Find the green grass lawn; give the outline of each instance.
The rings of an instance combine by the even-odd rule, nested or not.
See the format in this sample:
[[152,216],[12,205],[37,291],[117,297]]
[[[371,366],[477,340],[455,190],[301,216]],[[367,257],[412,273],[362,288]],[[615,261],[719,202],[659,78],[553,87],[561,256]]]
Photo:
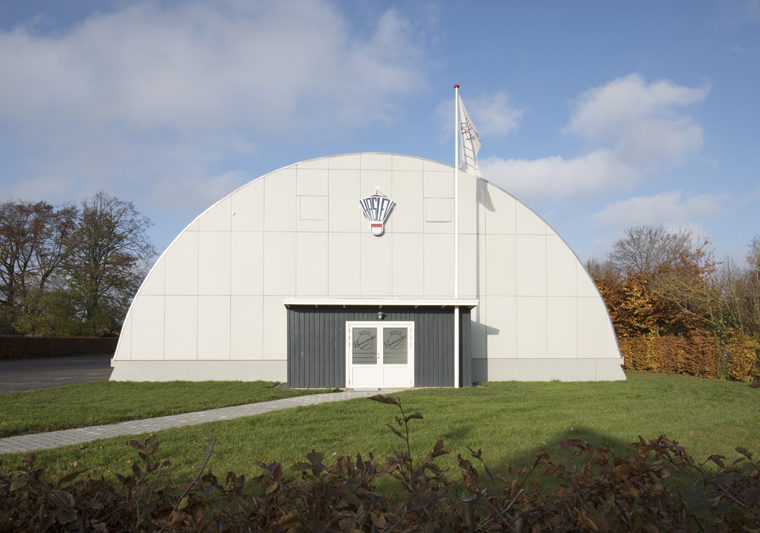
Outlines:
[[[411,420],[413,452],[422,455],[441,437],[452,454],[439,461],[456,471],[456,453],[467,454],[467,447],[482,448],[488,465],[498,468],[528,464],[538,450],[545,449],[553,456],[562,457],[559,442],[576,436],[621,451],[640,435],[649,440],[663,433],[683,444],[699,462],[714,453],[736,458],[736,445],[760,454],[760,391],[741,383],[642,373],[628,373],[628,381],[593,383],[487,383],[477,387],[458,389],[415,389],[398,394],[407,412],[421,411],[425,420]],[[158,457],[172,461],[172,476],[177,480],[191,480],[208,452],[207,436],[217,443],[209,467],[222,478],[229,470],[249,476],[259,471],[254,462],[278,460],[288,466],[313,449],[323,452],[328,460],[334,456],[373,452],[384,457],[403,444],[385,426],[398,414],[396,407],[362,399],[274,412],[258,416],[162,431],[157,434],[161,446]],[[40,461],[62,472],[76,465],[111,472],[126,472],[137,455],[127,444],[129,436],[39,452]],[[21,455],[3,456],[5,464],[19,463]],[[62,409],[66,399],[60,399]]]
[[316,391],[277,389],[273,382],[173,382],[161,383],[96,381],[88,383],[0,395],[0,438],[9,436],[112,423],[129,420],[147,418],[278,399],[320,392]]

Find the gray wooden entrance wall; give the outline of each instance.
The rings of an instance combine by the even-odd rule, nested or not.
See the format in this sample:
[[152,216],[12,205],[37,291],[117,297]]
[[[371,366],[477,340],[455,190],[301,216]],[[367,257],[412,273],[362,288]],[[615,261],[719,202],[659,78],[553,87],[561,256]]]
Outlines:
[[[351,307],[337,306],[289,305],[287,311],[287,371],[288,387],[301,388],[346,387],[346,359],[345,355],[346,339],[345,322],[350,321],[378,321],[378,311],[382,311],[385,321],[413,321],[415,325],[414,349],[415,353],[414,383],[417,387],[454,385],[453,352],[454,337],[453,324],[454,306],[361,306]],[[460,307],[460,386],[471,386],[470,308]]]

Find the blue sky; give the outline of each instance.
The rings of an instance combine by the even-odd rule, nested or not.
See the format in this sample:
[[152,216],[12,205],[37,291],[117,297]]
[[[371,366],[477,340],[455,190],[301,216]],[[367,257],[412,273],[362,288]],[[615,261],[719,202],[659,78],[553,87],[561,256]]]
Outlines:
[[484,142],[479,159],[483,176],[507,190],[543,216],[583,259],[605,256],[611,243],[633,224],[662,224],[670,228],[689,227],[712,241],[718,255],[741,261],[753,236],[760,235],[760,104],[760,0],[640,2],[384,2],[371,0],[280,2],[245,0],[195,1],[55,0],[1,1],[0,8],[0,190],[4,198],[76,203],[100,190],[130,201],[155,223],[150,235],[159,251],[207,206],[251,179],[297,161],[333,154],[366,151],[403,153],[453,163],[453,83],[460,83],[463,98]]

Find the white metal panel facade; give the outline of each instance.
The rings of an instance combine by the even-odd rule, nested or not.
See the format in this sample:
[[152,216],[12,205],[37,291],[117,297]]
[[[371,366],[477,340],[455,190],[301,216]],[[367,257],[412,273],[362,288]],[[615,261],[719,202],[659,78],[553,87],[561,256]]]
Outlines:
[[[285,298],[432,300],[453,297],[454,170],[451,166],[404,155],[364,153],[327,157],[291,165],[250,182],[213,205],[182,231],[157,261],[138,292],[129,311],[113,363],[113,380],[286,379],[287,333]],[[579,260],[559,236],[538,215],[504,191],[482,179],[459,172],[460,249],[459,264],[460,297],[479,301],[471,313],[472,380],[599,380],[624,379],[614,331],[602,299]],[[359,200],[378,191],[396,202],[381,236],[373,235],[358,205]]]

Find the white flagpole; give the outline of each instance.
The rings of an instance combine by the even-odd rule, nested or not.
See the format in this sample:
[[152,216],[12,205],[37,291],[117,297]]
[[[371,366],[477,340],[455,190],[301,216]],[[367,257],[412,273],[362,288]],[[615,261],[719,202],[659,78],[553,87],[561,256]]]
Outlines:
[[[455,154],[454,177],[454,296],[455,300],[459,298],[459,216],[458,193],[459,159],[459,146],[460,128],[461,130],[459,115],[459,84],[455,84]],[[460,311],[459,306],[455,304],[454,309],[454,387],[459,389],[459,372],[460,360],[459,339],[460,335],[459,320]]]

